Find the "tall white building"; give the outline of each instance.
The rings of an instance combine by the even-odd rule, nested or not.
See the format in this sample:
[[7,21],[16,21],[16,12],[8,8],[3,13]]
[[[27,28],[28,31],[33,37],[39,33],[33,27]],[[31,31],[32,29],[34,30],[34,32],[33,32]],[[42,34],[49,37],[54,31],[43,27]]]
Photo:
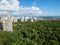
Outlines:
[[5,31],[13,31],[12,26],[12,21],[13,21],[11,16],[6,13],[4,13],[2,17],[3,29]]
[[21,18],[21,22],[24,22],[25,18],[23,15]]
[[11,17],[13,18],[13,22],[17,22],[18,20],[18,18],[16,17]]
[[31,19],[31,22],[34,22],[34,19]]

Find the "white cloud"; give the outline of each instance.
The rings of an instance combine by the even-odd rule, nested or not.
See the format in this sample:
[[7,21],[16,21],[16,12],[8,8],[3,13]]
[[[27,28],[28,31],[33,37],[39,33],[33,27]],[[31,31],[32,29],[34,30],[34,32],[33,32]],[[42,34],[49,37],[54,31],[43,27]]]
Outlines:
[[26,7],[20,8],[20,12],[23,13],[28,14],[26,13],[33,14],[42,14],[42,11],[37,7],[31,6],[33,7]]
[[53,12],[45,11],[43,14],[43,16],[53,16],[55,14]]
[[[17,0],[1,0],[0,3],[0,10],[6,10],[10,11],[11,10],[14,12],[10,12],[15,15],[15,14],[22,15],[31,15],[29,14],[36,15],[40,15],[44,14],[42,10],[41,12],[41,9],[37,7],[33,6],[29,7],[23,7],[19,6],[19,3],[21,3]],[[0,15],[3,11],[2,12],[0,11]]]
[[19,2],[16,0],[2,0],[0,3],[0,10],[18,10],[19,8]]

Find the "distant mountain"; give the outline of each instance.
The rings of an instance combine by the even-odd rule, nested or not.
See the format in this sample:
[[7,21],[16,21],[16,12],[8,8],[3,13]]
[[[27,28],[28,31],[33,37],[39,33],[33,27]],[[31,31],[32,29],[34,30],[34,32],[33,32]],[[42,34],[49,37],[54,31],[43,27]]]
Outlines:
[[[41,18],[60,18],[60,16],[32,16],[34,19],[34,17]],[[23,15],[17,15],[19,16],[15,15],[13,16],[16,17],[22,16],[27,17]],[[30,17],[30,16],[29,15],[29,17]]]
[[[60,16],[32,16],[33,19],[35,17],[40,18],[60,18]],[[30,15],[10,15],[15,17],[24,16],[24,17],[29,16],[30,18]],[[0,17],[2,16],[1,14]]]

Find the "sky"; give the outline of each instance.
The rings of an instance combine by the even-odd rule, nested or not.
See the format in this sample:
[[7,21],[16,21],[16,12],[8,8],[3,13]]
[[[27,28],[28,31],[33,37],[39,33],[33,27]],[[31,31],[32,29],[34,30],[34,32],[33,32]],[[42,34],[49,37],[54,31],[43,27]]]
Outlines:
[[60,16],[60,0],[0,0],[0,14],[5,13],[3,12],[7,12],[12,15],[20,15],[33,16],[31,15],[36,16]]

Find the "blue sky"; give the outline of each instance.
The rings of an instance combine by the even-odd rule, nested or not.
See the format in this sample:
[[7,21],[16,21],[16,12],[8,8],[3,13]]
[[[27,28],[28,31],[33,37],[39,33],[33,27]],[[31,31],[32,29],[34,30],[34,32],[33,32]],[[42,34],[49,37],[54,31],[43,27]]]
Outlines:
[[3,12],[7,12],[12,15],[30,15],[33,16],[31,15],[36,16],[60,16],[60,0],[0,0],[0,14],[5,13]]
[[39,8],[44,12],[47,11],[54,14],[54,15],[59,16],[60,16],[60,0],[18,0],[20,1],[20,5],[25,6],[23,7],[28,7],[35,6]]

